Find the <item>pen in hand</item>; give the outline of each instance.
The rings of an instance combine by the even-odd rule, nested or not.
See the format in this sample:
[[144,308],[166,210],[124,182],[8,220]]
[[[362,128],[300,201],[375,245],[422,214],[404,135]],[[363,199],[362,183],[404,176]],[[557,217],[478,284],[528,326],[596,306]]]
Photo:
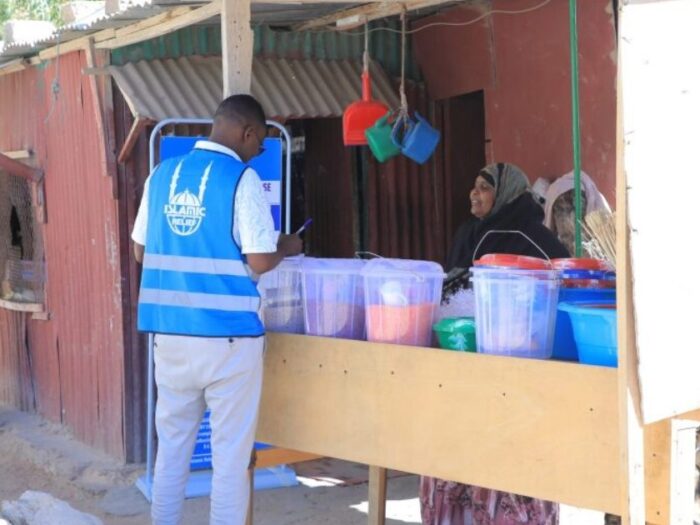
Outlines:
[[308,218],[304,223],[295,233],[297,235],[299,235],[304,232],[305,229],[312,223],[312,219],[310,218]]

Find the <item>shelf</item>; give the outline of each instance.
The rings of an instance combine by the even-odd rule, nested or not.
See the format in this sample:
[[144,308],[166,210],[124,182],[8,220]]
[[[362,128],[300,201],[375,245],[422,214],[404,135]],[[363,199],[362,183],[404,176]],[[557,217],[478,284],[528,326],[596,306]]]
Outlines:
[[0,299],[0,308],[6,308],[4,309],[20,312],[38,313],[42,313],[46,310],[42,303],[34,303],[14,301]]
[[620,513],[620,450],[616,369],[548,361],[506,358],[441,350],[282,334],[268,334],[263,397],[257,439],[276,446],[373,465],[489,487],[592,509]]

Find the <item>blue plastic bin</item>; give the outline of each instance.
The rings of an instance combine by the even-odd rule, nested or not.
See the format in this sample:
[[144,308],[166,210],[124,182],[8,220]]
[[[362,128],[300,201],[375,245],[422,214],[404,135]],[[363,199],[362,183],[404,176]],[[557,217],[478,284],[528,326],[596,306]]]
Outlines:
[[560,303],[559,309],[569,314],[580,363],[612,367],[617,367],[617,312],[614,301],[597,301],[593,303]]
[[[578,354],[571,322],[569,314],[561,309],[557,311],[552,358],[557,360],[578,361]],[[585,288],[560,288],[559,295],[559,303],[577,303],[614,302],[616,298],[616,294],[615,289]]]

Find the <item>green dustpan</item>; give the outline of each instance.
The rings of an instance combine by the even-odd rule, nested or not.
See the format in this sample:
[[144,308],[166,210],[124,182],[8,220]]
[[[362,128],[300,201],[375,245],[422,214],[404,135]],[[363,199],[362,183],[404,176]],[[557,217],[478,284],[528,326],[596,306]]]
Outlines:
[[380,162],[384,162],[400,153],[401,149],[394,144],[391,137],[393,125],[389,121],[393,113],[389,112],[375,122],[376,123],[365,130],[365,134],[369,147],[376,159]]

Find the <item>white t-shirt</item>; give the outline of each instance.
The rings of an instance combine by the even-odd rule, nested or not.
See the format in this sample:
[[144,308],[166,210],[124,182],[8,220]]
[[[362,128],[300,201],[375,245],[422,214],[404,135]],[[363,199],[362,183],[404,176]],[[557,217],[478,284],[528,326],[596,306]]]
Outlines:
[[[263,190],[261,181],[255,170],[247,168],[241,177],[234,199],[233,237],[243,254],[272,253],[277,250],[278,233],[274,229],[274,223],[270,210],[270,206]],[[149,176],[144,185],[144,191],[131,236],[134,242],[145,246],[147,236]],[[227,154],[240,161],[240,157],[232,150],[220,144],[206,140],[200,140],[195,144],[195,148]]]

